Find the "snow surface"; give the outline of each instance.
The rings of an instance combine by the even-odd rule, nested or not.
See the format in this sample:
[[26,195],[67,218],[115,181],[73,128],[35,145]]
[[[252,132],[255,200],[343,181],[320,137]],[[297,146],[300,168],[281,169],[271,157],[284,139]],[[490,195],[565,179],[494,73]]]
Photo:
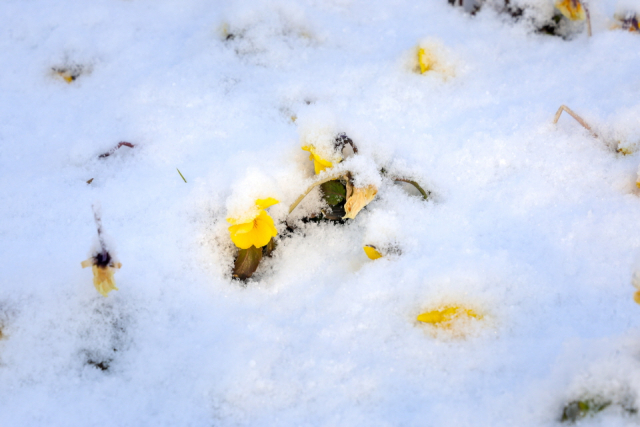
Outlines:
[[[640,154],[622,156],[564,114],[556,127],[551,120],[560,104],[568,105],[612,141],[635,145],[639,141],[640,38],[635,34],[607,29],[618,5],[615,0],[591,0],[594,36],[581,31],[568,40],[539,34],[488,7],[473,17],[443,0],[378,2],[358,0],[240,1],[95,0],[90,2],[3,0],[0,9],[0,94],[0,324],[0,426],[556,426],[566,402],[594,394],[640,406],[640,307],[632,300],[631,276],[640,265],[640,194],[635,184]],[[346,132],[358,145],[359,155],[345,160],[359,170],[362,185],[379,180],[379,196],[348,225],[302,223],[297,220],[321,204],[315,192],[290,217],[300,228],[283,238],[288,205],[313,181],[313,164],[301,147],[305,130],[314,123]],[[228,236],[227,212],[261,197],[276,197],[281,203],[268,209],[281,230],[278,248],[245,287],[229,278],[235,250]],[[104,298],[92,287],[91,271],[79,268],[96,236],[91,204],[101,202],[103,222],[123,266],[115,275],[119,290]],[[434,332],[414,319],[422,311],[451,303],[468,305],[486,314],[462,338]],[[455,70],[453,77],[415,74],[406,61],[425,39],[438,44]],[[378,167],[416,179],[434,194],[426,203],[413,190],[370,175]],[[613,405],[583,425],[637,425],[640,419]],[[364,244],[397,246],[402,253],[371,262],[361,249]],[[67,67],[81,72],[70,85],[51,70]],[[98,159],[122,140],[137,145]]]

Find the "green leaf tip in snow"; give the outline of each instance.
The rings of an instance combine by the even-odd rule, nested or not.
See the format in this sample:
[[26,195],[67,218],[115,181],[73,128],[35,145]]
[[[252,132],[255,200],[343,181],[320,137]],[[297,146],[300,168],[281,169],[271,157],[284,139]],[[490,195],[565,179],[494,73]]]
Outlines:
[[176,169],[185,183],[187,183],[186,179],[184,177],[181,172],[180,172],[178,168],[176,168]]
[[566,422],[572,423],[587,416],[591,416],[600,412],[612,404],[613,403],[609,400],[590,398],[586,399],[572,401],[564,406],[561,421]]

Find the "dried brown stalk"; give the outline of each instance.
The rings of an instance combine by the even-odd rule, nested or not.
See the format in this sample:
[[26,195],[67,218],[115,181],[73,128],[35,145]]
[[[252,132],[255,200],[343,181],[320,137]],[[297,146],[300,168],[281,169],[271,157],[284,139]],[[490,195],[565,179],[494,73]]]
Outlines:
[[591,24],[590,13],[589,9],[587,5],[583,3],[583,7],[585,11],[587,24],[588,36],[591,37],[592,35],[592,28]]
[[120,147],[125,146],[132,148],[136,147],[135,146],[134,144],[127,142],[119,142],[117,146],[113,148],[108,152],[99,155],[99,158],[104,158],[109,156],[115,153]]
[[596,138],[599,138],[599,135],[577,114],[565,105],[561,105],[555,115],[553,123],[557,124],[562,112],[565,111],[570,115]]

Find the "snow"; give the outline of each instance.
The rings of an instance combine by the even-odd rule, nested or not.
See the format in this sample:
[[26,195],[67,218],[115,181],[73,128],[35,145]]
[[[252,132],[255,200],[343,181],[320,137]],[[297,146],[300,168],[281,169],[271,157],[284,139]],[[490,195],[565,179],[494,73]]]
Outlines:
[[[640,267],[640,191],[636,186],[640,154],[616,154],[617,145],[638,148],[639,35],[609,29],[615,11],[638,8],[636,1],[592,0],[593,38],[579,22],[568,39],[535,33],[526,18],[518,22],[488,6],[472,16],[444,0],[381,2],[331,0],[206,2],[198,0],[97,0],[89,3],[5,0],[1,8],[0,199],[0,412],[3,426],[306,426],[404,425],[497,426],[558,425],[565,404],[592,395],[605,396],[615,404],[581,422],[585,425],[637,425],[638,416],[621,410],[622,403],[640,408],[640,308],[633,300],[632,276]],[[300,149],[308,135],[320,140],[331,130],[348,134],[360,150],[333,169],[355,172],[356,185],[376,185],[379,196],[345,225],[300,221],[322,204],[316,190],[287,219],[296,231],[285,230],[289,205],[316,179],[309,153]],[[245,285],[230,279],[235,254],[226,219],[269,196],[281,202],[268,209],[279,230],[278,247]],[[79,268],[96,237],[91,205],[101,202],[103,225],[122,267],[115,275],[118,290],[103,298],[92,285],[91,271]],[[417,314],[449,304],[462,304],[484,314],[459,337],[415,321]],[[456,68],[453,76],[414,73],[408,63],[419,44],[428,42]],[[568,105],[603,135],[597,140],[566,113],[553,125],[553,115],[561,104]],[[412,187],[379,176],[378,170],[417,181],[432,194],[426,203]],[[546,0],[522,0],[539,20],[554,9]],[[399,250],[371,262],[361,248],[366,244]],[[70,84],[53,71],[61,67],[80,74]],[[99,159],[123,140],[134,144]]]

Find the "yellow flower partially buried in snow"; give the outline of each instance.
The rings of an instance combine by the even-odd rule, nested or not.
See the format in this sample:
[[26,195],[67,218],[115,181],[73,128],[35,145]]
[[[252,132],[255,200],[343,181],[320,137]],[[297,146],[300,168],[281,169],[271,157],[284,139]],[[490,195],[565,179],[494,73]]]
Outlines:
[[574,21],[579,20],[585,20],[586,17],[584,8],[580,1],[581,0],[557,0],[555,3],[555,7],[567,18]]
[[374,246],[370,245],[364,245],[363,249],[368,258],[372,260],[375,260],[383,257],[383,256]]
[[332,162],[322,157],[321,156],[313,145],[307,145],[302,147],[302,150],[310,152],[309,159],[314,162],[315,173],[318,174],[328,168],[332,168],[333,164]]
[[277,231],[273,220],[265,210],[267,208],[280,202],[271,197],[266,199],[258,199],[254,208],[251,213],[240,218],[227,218],[227,221],[232,224],[229,228],[231,239],[236,246],[241,249],[247,249],[254,245],[257,249],[268,244],[272,237],[277,236]]
[[448,329],[452,327],[453,323],[457,320],[468,319],[472,318],[481,319],[481,315],[477,314],[474,310],[460,306],[452,305],[440,309],[434,310],[420,314],[417,318],[418,321],[431,324],[437,327]]
[[363,208],[374,199],[377,193],[377,188],[372,185],[364,187],[355,187],[351,195],[349,195],[344,207],[346,214],[342,219],[354,219],[359,212]]
[[[101,257],[101,253],[86,260],[81,262],[82,269],[91,266],[93,274],[93,282],[96,289],[99,293],[105,297],[107,297],[109,292],[113,290],[119,290],[116,286],[114,277],[115,269],[121,268],[122,264],[119,262],[115,262],[111,259],[109,254],[107,253],[105,257]],[[100,261],[104,258],[106,258],[104,262]]]

